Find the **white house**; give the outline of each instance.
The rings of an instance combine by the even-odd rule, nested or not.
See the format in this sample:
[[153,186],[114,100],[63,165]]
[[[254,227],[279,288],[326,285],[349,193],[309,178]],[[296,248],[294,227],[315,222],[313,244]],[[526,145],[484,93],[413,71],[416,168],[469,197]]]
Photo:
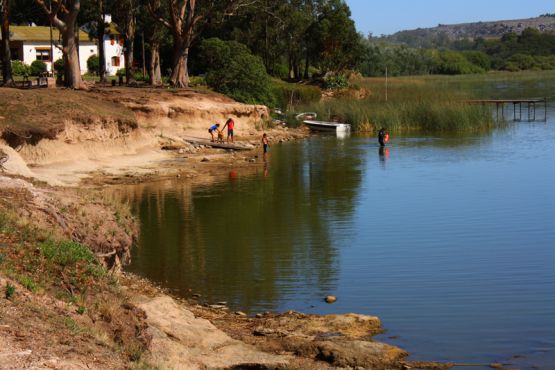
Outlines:
[[[50,27],[36,26],[10,26],[10,48],[12,60],[20,60],[29,65],[36,60],[42,60],[47,66],[48,71],[52,71],[52,62],[62,58],[61,39],[59,32],[56,28],[52,28],[52,38]],[[104,38],[106,70],[108,75],[115,75],[118,69],[123,68],[124,64],[123,45],[123,39],[109,17],[107,32]],[[86,32],[79,30],[79,55],[81,74],[87,73],[87,61],[90,56],[94,55],[98,55],[98,48],[95,40],[90,37]]]
[[117,71],[125,66],[124,49],[123,51],[124,43],[124,39],[121,34],[117,30],[117,26],[112,21],[111,15],[105,15],[105,21],[108,25],[104,38],[105,59],[106,71],[108,75],[115,75]]

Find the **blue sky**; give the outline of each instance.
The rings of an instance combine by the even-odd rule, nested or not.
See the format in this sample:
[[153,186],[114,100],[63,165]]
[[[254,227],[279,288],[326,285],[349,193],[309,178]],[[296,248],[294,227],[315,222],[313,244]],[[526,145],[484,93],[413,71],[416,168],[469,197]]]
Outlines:
[[366,35],[370,32],[377,36],[381,34],[390,34],[401,30],[436,26],[440,23],[448,24],[483,21],[513,19],[534,17],[546,13],[555,13],[555,0],[529,0],[525,1],[519,0],[387,0],[383,1],[363,0],[346,0],[350,7],[359,31]]

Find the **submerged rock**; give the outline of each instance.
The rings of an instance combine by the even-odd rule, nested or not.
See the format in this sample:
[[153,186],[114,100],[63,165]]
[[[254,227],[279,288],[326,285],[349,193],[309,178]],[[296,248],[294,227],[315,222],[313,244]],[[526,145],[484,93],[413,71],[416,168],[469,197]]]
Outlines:
[[335,303],[337,301],[337,297],[332,295],[327,295],[329,296],[326,296],[324,300],[325,300],[326,303]]

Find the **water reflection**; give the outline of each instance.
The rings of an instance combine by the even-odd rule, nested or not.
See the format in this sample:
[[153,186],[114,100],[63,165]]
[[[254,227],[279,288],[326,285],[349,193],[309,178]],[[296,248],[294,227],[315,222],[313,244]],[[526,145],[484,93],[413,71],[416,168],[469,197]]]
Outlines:
[[335,288],[338,272],[338,247],[333,238],[348,228],[354,209],[353,201],[361,180],[361,152],[346,147],[333,138],[316,143],[309,140],[301,145],[290,145],[284,150],[275,147],[270,163],[263,164],[256,175],[242,177],[239,171],[230,171],[228,180],[212,185],[192,188],[188,183],[176,180],[150,184],[117,188],[110,191],[111,196],[130,202],[140,218],[142,231],[138,248],[133,249],[131,269],[183,295],[200,292],[210,301],[226,300],[235,308],[258,310],[274,309],[288,301],[304,299],[311,295],[320,296]]

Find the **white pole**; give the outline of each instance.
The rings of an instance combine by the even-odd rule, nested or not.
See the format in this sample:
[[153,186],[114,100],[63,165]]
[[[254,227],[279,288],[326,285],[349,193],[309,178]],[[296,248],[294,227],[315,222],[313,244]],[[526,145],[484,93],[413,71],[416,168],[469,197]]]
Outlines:
[[385,100],[387,103],[388,99],[388,69],[386,64],[385,69]]

